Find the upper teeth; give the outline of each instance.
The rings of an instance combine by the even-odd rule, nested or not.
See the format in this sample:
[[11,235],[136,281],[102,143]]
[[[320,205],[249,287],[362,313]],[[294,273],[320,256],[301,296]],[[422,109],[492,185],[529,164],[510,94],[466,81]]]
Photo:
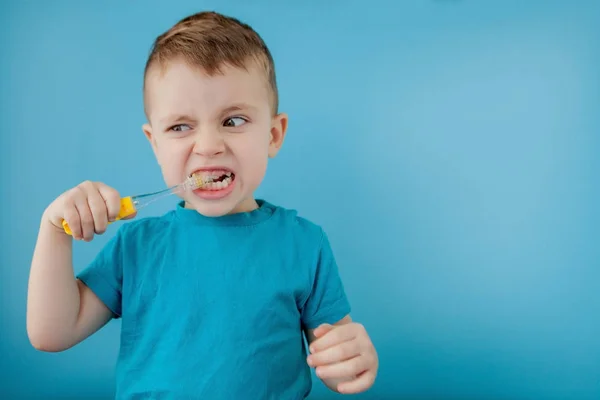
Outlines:
[[191,174],[190,177],[194,175],[199,175],[206,179],[210,180],[214,180],[218,178],[223,175],[230,177],[232,176],[232,172],[229,171],[224,173],[220,173],[212,172],[213,171],[206,173],[198,172]]
[[224,174],[212,174],[209,176],[207,176],[211,179],[216,179],[224,175],[228,177],[232,176],[231,175],[231,172],[228,172]]

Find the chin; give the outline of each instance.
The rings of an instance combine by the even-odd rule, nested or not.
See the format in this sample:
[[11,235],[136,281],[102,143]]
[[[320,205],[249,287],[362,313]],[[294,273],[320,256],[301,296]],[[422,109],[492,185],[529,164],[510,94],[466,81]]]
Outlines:
[[244,201],[236,199],[230,198],[215,200],[208,200],[196,198],[186,200],[186,207],[190,208],[207,217],[219,217],[238,212],[245,211],[240,209]]

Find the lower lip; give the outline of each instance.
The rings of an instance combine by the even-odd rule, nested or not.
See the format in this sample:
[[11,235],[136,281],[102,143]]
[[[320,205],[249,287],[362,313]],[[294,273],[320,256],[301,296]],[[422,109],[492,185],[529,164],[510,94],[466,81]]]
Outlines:
[[197,189],[192,192],[199,197],[206,200],[216,200],[221,199],[229,195],[233,190],[236,183],[236,178],[227,187],[222,189],[216,190],[209,190]]

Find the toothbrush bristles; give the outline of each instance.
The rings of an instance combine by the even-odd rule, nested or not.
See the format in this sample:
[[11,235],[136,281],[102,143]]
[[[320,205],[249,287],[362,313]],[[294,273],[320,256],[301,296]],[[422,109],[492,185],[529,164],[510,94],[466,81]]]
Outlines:
[[212,179],[208,178],[205,181],[201,176],[197,174],[194,174],[189,177],[189,185],[192,190],[198,189],[203,187],[204,185],[209,183],[212,182]]

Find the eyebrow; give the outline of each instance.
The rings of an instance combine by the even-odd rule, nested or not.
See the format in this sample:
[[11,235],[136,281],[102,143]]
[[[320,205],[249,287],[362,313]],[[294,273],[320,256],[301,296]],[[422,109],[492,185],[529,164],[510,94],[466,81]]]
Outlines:
[[222,114],[226,114],[231,112],[234,111],[251,110],[252,111],[256,110],[256,107],[246,103],[238,103],[230,106],[224,109],[221,113]]
[[188,115],[184,114],[170,114],[160,120],[161,125],[162,124],[176,124],[182,122],[194,121],[195,119]]

